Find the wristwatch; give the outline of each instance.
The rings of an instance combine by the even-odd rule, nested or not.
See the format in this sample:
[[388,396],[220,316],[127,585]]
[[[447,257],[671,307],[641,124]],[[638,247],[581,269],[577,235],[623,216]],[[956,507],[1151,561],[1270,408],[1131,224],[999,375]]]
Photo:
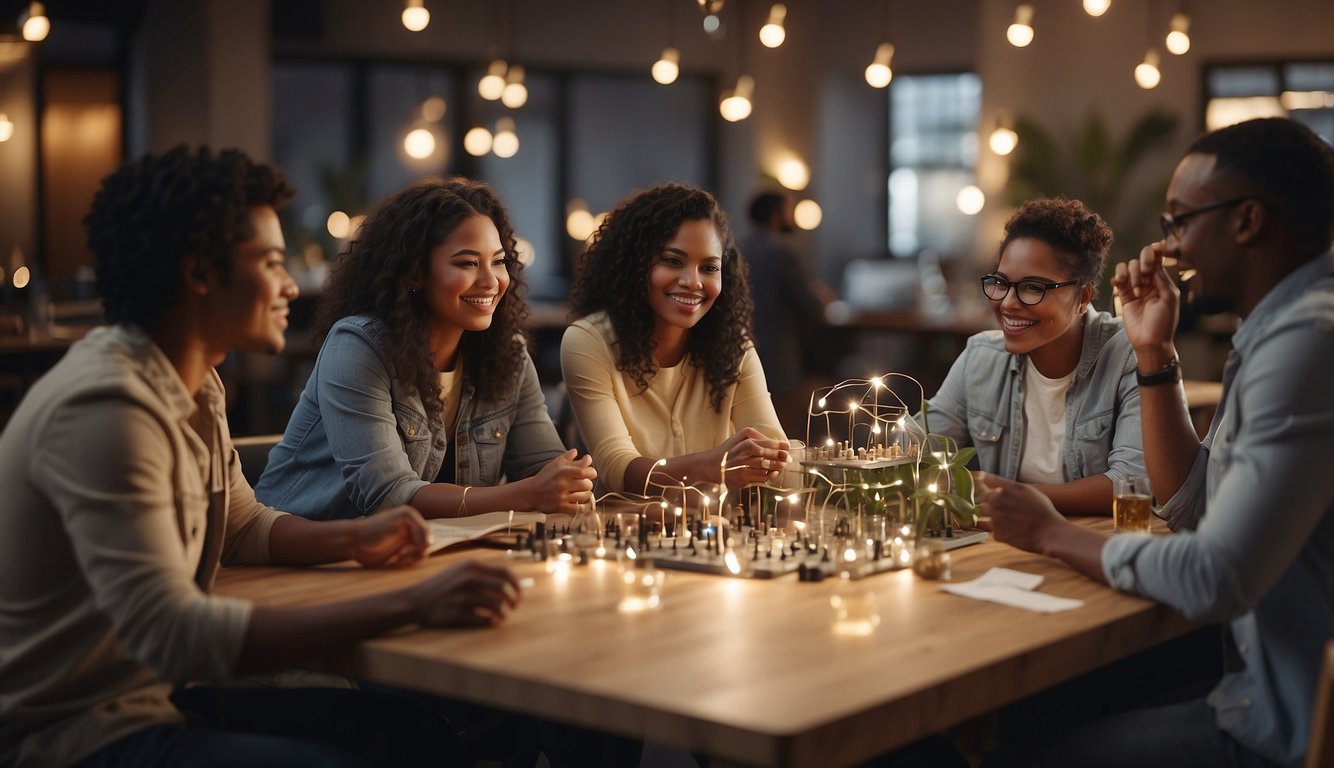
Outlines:
[[1135,373],[1139,387],[1147,387],[1165,384],[1174,384],[1180,382],[1182,378],[1179,361],[1174,358],[1163,369],[1149,373],[1142,372],[1137,368]]

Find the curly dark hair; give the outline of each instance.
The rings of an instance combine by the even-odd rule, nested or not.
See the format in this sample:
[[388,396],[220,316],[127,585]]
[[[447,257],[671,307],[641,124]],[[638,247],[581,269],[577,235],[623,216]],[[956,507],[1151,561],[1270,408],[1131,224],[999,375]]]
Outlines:
[[1033,238],[1047,244],[1056,250],[1058,258],[1081,287],[1091,285],[1095,299],[1107,256],[1114,239],[1112,230],[1100,216],[1087,208],[1083,202],[1062,197],[1033,199],[1021,205],[1005,224],[1005,232],[998,251],[998,260],[1010,243],[1019,238]]
[[197,254],[216,267],[225,278],[231,274],[231,252],[234,246],[256,236],[248,209],[255,206],[283,207],[295,194],[280,171],[273,166],[253,162],[240,150],[226,149],[214,154],[206,146],[193,151],[183,143],[159,156],[150,154],[128,163],[103,179],[83,223],[94,259],[96,283],[108,322],[154,327],[181,298],[180,265],[186,254]]
[[711,308],[687,336],[686,353],[705,373],[714,410],[720,412],[727,388],[738,380],[740,362],[752,335],[753,306],[748,279],[748,269],[735,244],[727,217],[711,193],[695,187],[669,182],[636,193],[618,203],[601,224],[587,250],[580,257],[570,297],[573,316],[580,317],[605,310],[617,335],[617,368],[634,379],[641,391],[648,386],[647,379],[655,372],[653,331],[656,317],[646,298],[649,271],[655,259],[685,221],[706,220],[713,222],[722,245],[722,291]]
[[1328,250],[1334,235],[1334,149],[1306,126],[1286,118],[1263,118],[1243,122],[1214,131],[1198,138],[1190,147],[1189,153],[1213,154],[1216,158],[1214,173],[1235,177],[1266,202],[1277,209],[1287,229],[1307,256],[1314,257]]
[[386,198],[367,216],[358,233],[336,259],[315,320],[315,343],[322,343],[334,323],[345,317],[368,313],[391,329],[392,347],[388,352],[397,376],[414,385],[432,416],[440,413],[439,380],[430,352],[429,312],[423,291],[412,292],[413,282],[429,274],[431,250],[448,238],[463,221],[479,214],[487,217],[497,226],[511,283],[495,310],[490,328],[482,332],[465,332],[459,346],[466,361],[464,378],[488,396],[497,396],[518,386],[527,338],[524,330],[528,311],[522,297],[522,267],[516,255],[516,240],[510,218],[500,197],[486,184],[461,177],[421,180]]

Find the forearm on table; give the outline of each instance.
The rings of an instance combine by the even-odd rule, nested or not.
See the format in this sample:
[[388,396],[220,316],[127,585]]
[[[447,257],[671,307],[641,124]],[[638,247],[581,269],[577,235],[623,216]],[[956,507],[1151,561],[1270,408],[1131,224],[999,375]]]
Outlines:
[[283,515],[273,522],[269,536],[269,550],[271,563],[275,565],[313,565],[351,559],[356,539],[355,529],[358,522],[351,520],[313,521],[297,515]]
[[1052,484],[1035,484],[1036,488],[1049,498],[1061,513],[1067,515],[1110,515],[1113,497],[1111,480],[1105,475],[1098,474],[1066,483]]
[[1102,567],[1102,549],[1107,540],[1104,535],[1070,521],[1062,519],[1055,522],[1042,536],[1040,550],[1041,554],[1058,559],[1089,578],[1103,584],[1107,583]]
[[432,483],[422,487],[409,503],[426,518],[453,518],[473,515],[500,510],[530,510],[538,508],[532,489],[534,484],[532,477],[521,480],[497,486],[464,486],[442,483]]
[[283,666],[308,662],[311,652],[337,648],[419,620],[419,612],[412,599],[410,588],[348,601],[314,606],[253,607],[236,671],[241,674],[263,671]]

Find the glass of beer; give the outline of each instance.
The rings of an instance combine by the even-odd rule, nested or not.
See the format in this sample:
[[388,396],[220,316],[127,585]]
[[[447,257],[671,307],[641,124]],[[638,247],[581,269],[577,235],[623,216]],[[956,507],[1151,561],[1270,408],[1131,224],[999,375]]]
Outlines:
[[1114,529],[1117,534],[1130,532],[1149,533],[1152,516],[1152,498],[1147,477],[1140,475],[1113,478],[1114,491],[1113,508]]

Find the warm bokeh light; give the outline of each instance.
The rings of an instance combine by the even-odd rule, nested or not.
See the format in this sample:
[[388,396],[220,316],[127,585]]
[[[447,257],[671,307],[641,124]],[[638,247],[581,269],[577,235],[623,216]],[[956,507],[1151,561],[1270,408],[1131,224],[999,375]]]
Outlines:
[[776,48],[782,45],[786,36],[784,22],[787,11],[786,6],[780,3],[776,3],[771,8],[767,23],[760,29],[759,38],[762,44],[769,48]]
[[709,14],[704,17],[702,24],[705,35],[713,36],[718,34],[721,29],[721,21],[718,15],[714,14]]
[[423,101],[420,110],[421,115],[423,119],[429,122],[438,122],[445,116],[447,109],[447,104],[444,98],[438,95],[429,97]]
[[780,162],[777,168],[776,177],[785,188],[795,191],[803,190],[809,184],[810,172],[806,164],[796,157],[790,157]]
[[516,234],[515,238],[517,243],[515,245],[517,258],[520,263],[526,267],[530,266],[534,263],[536,255],[533,244],[528,240]]
[[528,98],[528,91],[524,82],[524,68],[517,64],[509,67],[505,76],[505,85],[502,91],[500,99],[505,106],[512,109],[517,109],[523,106]]
[[326,223],[327,230],[332,237],[339,239],[346,239],[350,230],[350,218],[344,211],[334,211],[328,217]]
[[653,78],[658,84],[668,85],[676,81],[679,75],[679,50],[669,47],[664,49],[659,59],[652,65],[651,72]]
[[485,75],[478,82],[478,94],[483,98],[490,101],[495,101],[501,98],[506,84],[505,75],[508,69],[507,62],[498,59],[491,62]]
[[894,50],[894,46],[887,41],[878,45],[873,61],[865,70],[864,75],[868,84],[877,88],[885,88],[890,84],[893,76],[891,66]]
[[1190,19],[1185,13],[1177,12],[1172,17],[1169,26],[1170,30],[1165,39],[1165,46],[1169,52],[1175,55],[1183,55],[1189,51],[1191,44],[1189,33]]
[[985,196],[981,189],[971,184],[962,188],[956,196],[956,204],[959,210],[966,215],[976,215],[982,210],[985,204]]
[[14,272],[12,278],[13,287],[21,289],[27,287],[31,279],[31,273],[28,267],[25,265],[17,268]]
[[587,241],[592,235],[595,229],[594,218],[588,209],[586,202],[579,198],[574,198],[567,205],[566,230],[570,238],[581,241]]
[[492,152],[498,157],[505,159],[511,158],[518,152],[520,144],[516,131],[514,120],[507,115],[498,119],[492,142]]
[[417,32],[424,30],[430,23],[430,13],[423,5],[423,0],[407,0],[405,7],[401,15],[401,20],[404,27],[410,31]]
[[347,239],[353,239],[358,237],[361,228],[366,218],[366,215],[357,215],[349,218]]
[[1002,124],[997,126],[989,136],[989,146],[994,153],[1000,156],[1007,156],[1016,148],[1018,141],[1018,135],[1013,129]]
[[822,210],[818,203],[811,199],[805,199],[798,202],[794,208],[794,220],[798,228],[809,231],[818,228],[822,220],[823,215]]
[[753,78],[747,75],[743,75],[738,78],[735,88],[725,91],[719,106],[721,117],[730,122],[736,122],[745,119],[751,114],[753,106],[750,99],[754,83]]
[[0,113],[0,142],[8,141],[13,135],[15,128],[14,122],[10,121],[5,113]]
[[1110,8],[1110,0],[1083,0],[1083,8],[1087,14],[1094,17],[1098,17],[1104,14]]
[[434,153],[436,146],[436,138],[428,128],[420,127],[407,132],[403,142],[404,150],[409,157],[420,160],[428,158]]
[[1134,68],[1134,78],[1138,86],[1146,90],[1155,88],[1161,82],[1161,74],[1158,66],[1159,62],[1158,52],[1150,48],[1146,53],[1144,60]]
[[464,135],[464,149],[472,156],[481,157],[491,151],[493,140],[491,132],[483,126],[477,124]]
[[1035,33],[1032,26],[1033,6],[1026,4],[1022,4],[1017,7],[1014,21],[1007,29],[1007,40],[1016,47],[1025,47],[1032,43]]
[[24,40],[31,42],[40,42],[46,39],[50,31],[50,21],[46,14],[44,4],[37,2],[31,2],[25,14],[22,22],[21,33]]

